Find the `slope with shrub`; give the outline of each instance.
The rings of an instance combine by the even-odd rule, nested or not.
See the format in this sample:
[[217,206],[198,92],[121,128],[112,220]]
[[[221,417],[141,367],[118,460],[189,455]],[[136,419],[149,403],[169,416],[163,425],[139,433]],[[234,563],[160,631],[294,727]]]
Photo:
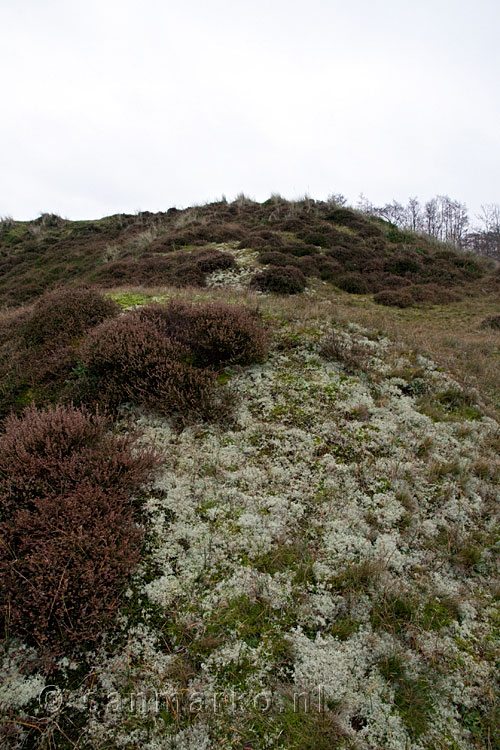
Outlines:
[[108,287],[127,284],[142,285],[204,286],[211,272],[236,268],[233,249],[250,248],[260,252],[262,261],[272,265],[298,267],[308,276],[321,278],[354,293],[374,293],[402,286],[436,284],[441,288],[456,288],[458,292],[474,288],[478,281],[491,277],[491,265],[486,260],[440,244],[421,235],[399,231],[390,223],[328,201],[288,201],[276,196],[262,204],[241,197],[232,203],[221,201],[182,210],[172,208],[163,213],[142,212],[136,215],[118,215],[91,222],[74,222],[46,215],[33,222],[16,222],[10,219],[0,222],[0,303],[11,305],[32,299],[59,283],[89,283]]

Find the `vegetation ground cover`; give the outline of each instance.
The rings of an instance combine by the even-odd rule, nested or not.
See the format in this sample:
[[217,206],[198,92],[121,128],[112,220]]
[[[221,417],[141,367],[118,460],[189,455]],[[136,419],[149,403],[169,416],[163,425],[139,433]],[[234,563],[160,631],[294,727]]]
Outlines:
[[[170,748],[369,748],[466,750],[499,746],[499,450],[498,329],[482,322],[499,314],[494,268],[485,266],[479,279],[460,279],[460,299],[439,306],[415,301],[410,307],[380,305],[366,292],[341,290],[336,276],[343,254],[329,260],[320,242],[314,205],[292,206],[273,201],[261,213],[280,220],[278,233],[256,220],[244,238],[220,220],[220,206],[170,214],[177,222],[175,239],[148,216],[141,247],[160,253],[188,253],[209,243],[234,260],[208,269],[202,286],[118,284],[90,292],[97,317],[78,316],[78,294],[67,292],[72,332],[57,345],[63,356],[40,377],[19,364],[47,359],[48,339],[33,341],[27,337],[47,299],[4,310],[0,322],[4,408],[14,406],[18,415],[3,418],[1,479],[4,579],[19,594],[2,613],[5,633],[2,656],[2,739],[8,747]],[[21,538],[45,539],[50,528],[51,572],[56,551],[66,562],[74,552],[75,514],[90,514],[103,524],[114,507],[116,530],[130,528],[133,552],[117,576],[113,612],[89,635],[72,640],[65,606],[82,607],[97,599],[61,595],[61,575],[37,576],[47,606],[33,607],[20,574],[43,562]],[[323,272],[306,273],[306,289],[293,295],[253,289],[252,278],[264,270],[288,265],[266,251],[297,259],[324,257]],[[114,500],[89,486],[81,467],[111,456],[119,441],[131,446],[130,462],[144,458],[144,471],[127,483],[125,471],[115,471]],[[213,390],[189,390],[192,405],[224,396],[222,408],[202,413],[169,391],[173,365],[208,381]],[[57,441],[55,425],[29,444],[27,471],[20,480],[12,457],[56,413],[82,424],[77,442]],[[356,244],[366,261],[375,231],[351,212],[329,227]],[[96,543],[94,558],[82,542],[86,571],[99,572],[112,553]],[[427,240],[416,238],[414,249],[434,253]],[[476,267],[453,254],[454,269]],[[122,464],[105,461],[99,477]],[[192,247],[178,248],[189,227]],[[71,404],[78,394],[90,412]],[[49,619],[51,624],[36,630],[37,617]],[[315,216],[305,231],[304,211]],[[25,514],[26,503],[36,506],[37,514]],[[398,255],[386,245],[377,252]]]

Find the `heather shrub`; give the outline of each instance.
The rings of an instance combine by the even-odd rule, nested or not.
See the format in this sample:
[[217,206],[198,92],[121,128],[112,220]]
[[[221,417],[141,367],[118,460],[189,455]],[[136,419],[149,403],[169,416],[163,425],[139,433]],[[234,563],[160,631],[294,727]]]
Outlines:
[[364,276],[361,273],[353,272],[351,273],[343,274],[336,279],[336,286],[344,291],[354,294],[366,294],[370,291],[369,286]]
[[279,234],[269,230],[262,230],[250,233],[241,240],[239,247],[240,249],[249,248],[256,250],[260,250],[265,248],[280,249],[284,247],[286,243],[283,237]]
[[399,289],[402,287],[409,287],[411,283],[410,279],[395,274],[380,272],[374,272],[367,275],[367,282],[371,291],[375,293],[384,291],[388,289]]
[[500,315],[493,315],[489,316],[482,321],[481,326],[482,329],[489,329],[500,330]]
[[93,276],[96,281],[111,284],[120,284],[127,283],[145,285],[204,286],[207,274],[217,270],[233,268],[236,264],[234,257],[229,253],[225,253],[212,248],[197,248],[192,250],[172,252],[166,255],[152,253],[144,255],[138,259],[129,258],[107,263],[100,267]]
[[202,272],[208,274],[220,270],[226,270],[237,267],[236,260],[232,254],[212,249],[207,249],[196,254],[196,264]]
[[180,301],[172,301],[167,306],[151,305],[138,311],[137,316],[143,321],[148,321],[153,324],[163,337],[180,345],[184,351],[189,352],[189,357],[195,365],[203,367],[216,367],[226,364],[247,364],[264,361],[268,348],[268,336],[256,314],[242,306],[220,303],[191,304]]
[[312,255],[319,254],[320,250],[314,245],[301,242],[297,242],[283,247],[282,252],[295,257],[302,257],[308,255]]
[[69,342],[80,337],[88,330],[108,318],[112,318],[118,314],[119,309],[114,301],[91,289],[57,289],[44,295],[38,300],[22,325],[21,330],[26,342],[33,345],[48,343],[51,347],[55,343]]
[[6,521],[0,523],[3,540],[8,549],[0,549],[0,588],[1,596],[0,617],[7,632],[25,637],[54,651],[54,640],[73,642],[88,641],[97,638],[116,610],[123,586],[139,559],[141,533],[133,519],[132,512],[121,496],[91,485],[81,485],[68,495],[36,498],[31,510],[18,510]]
[[92,397],[114,408],[126,400],[149,405],[166,414],[174,412],[185,418],[192,416],[212,419],[222,407],[217,398],[217,382],[213,372],[192,366],[189,350],[177,342],[162,335],[158,329],[144,318],[130,312],[115,321],[107,321],[91,331],[81,349],[81,361],[86,374],[83,385],[87,389],[86,398]]
[[57,653],[59,642],[74,643],[96,639],[116,611],[122,589],[139,558],[141,533],[135,521],[130,495],[147,477],[158,460],[151,450],[137,450],[131,436],[115,436],[108,431],[104,418],[70,406],[59,406],[44,412],[29,407],[21,417],[10,416],[5,422],[5,431],[0,437],[0,532],[3,542],[0,549],[0,619],[5,632],[23,637]]
[[336,244],[326,251],[325,255],[335,260],[342,266],[344,273],[349,272],[357,272],[376,271],[383,270],[383,260],[379,252],[361,245],[358,242],[355,247],[347,247]]
[[335,281],[342,272],[342,267],[337,261],[332,258],[322,254],[318,254],[313,256],[305,256],[300,259],[300,267],[303,273],[307,276],[313,276],[328,281]]
[[415,252],[408,251],[397,253],[387,259],[384,265],[385,270],[390,273],[396,275],[403,275],[408,273],[413,274],[417,274],[422,270],[422,265],[418,256]]
[[283,266],[298,266],[299,262],[297,259],[285,253],[277,251],[270,251],[268,250],[260,252],[258,258],[259,262],[266,265]]
[[412,306],[414,304],[415,300],[410,290],[406,289],[388,289],[379,292],[374,295],[374,301],[378,304],[395,307],[404,308]]
[[274,266],[254,275],[250,283],[251,287],[260,291],[281,294],[293,294],[302,292],[306,286],[306,279],[301,270],[292,266],[288,266],[278,267]]
[[154,464],[153,454],[142,451],[132,457],[133,439],[128,436],[114,436],[108,431],[106,421],[103,417],[72,406],[57,405],[43,412],[32,406],[24,410],[22,416],[9,415],[5,421],[5,431],[0,437],[0,516],[4,519],[20,508],[30,509],[34,499],[45,494],[63,494],[74,489],[82,480],[91,481],[105,490],[112,490],[118,486],[127,491],[135,488]]
[[[180,260],[172,270],[171,274],[168,279],[163,282],[179,287],[195,286],[203,287],[206,283],[206,275],[197,263],[188,258],[184,260]],[[157,279],[152,279],[149,281],[159,283]]]

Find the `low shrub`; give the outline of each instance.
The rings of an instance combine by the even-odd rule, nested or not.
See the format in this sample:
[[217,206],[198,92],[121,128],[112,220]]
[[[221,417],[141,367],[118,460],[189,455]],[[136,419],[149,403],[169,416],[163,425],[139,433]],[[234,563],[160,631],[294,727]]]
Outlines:
[[367,281],[361,273],[353,272],[341,275],[336,280],[336,286],[344,291],[354,294],[367,294],[370,290]]
[[231,253],[222,252],[214,249],[207,249],[194,254],[196,264],[203,273],[209,274],[215,271],[231,269],[238,266],[234,257]]
[[54,648],[53,639],[69,642],[91,641],[97,637],[116,611],[120,594],[128,576],[138,562],[141,538],[140,530],[134,522],[131,509],[116,495],[94,486],[81,486],[69,495],[39,498],[30,512],[19,509],[8,522],[0,523],[3,540],[9,549],[0,551],[0,587],[2,603],[0,615],[7,632],[32,639],[39,645]]
[[292,266],[288,266],[278,267],[274,266],[254,275],[250,283],[251,287],[263,292],[269,292],[279,294],[294,294],[302,292],[306,286],[306,279],[301,270]]
[[414,274],[421,273],[422,265],[418,256],[415,252],[408,251],[397,253],[387,259],[384,264],[384,268],[387,272],[395,275]]
[[317,277],[326,281],[335,281],[342,272],[341,264],[332,258],[322,254],[318,254],[313,256],[305,256],[300,259],[300,267],[303,273],[307,276]]
[[119,308],[114,301],[91,289],[65,289],[55,290],[45,294],[37,301],[21,327],[22,333],[27,343],[33,345],[39,345],[47,342],[52,348],[55,342],[60,343],[69,342],[80,337],[88,330],[108,318],[112,318],[118,314]]
[[378,304],[394,307],[406,308],[411,306],[416,302],[410,290],[406,289],[388,289],[379,292],[374,295],[374,301]]
[[71,645],[96,640],[117,609],[123,588],[140,555],[141,533],[135,521],[130,495],[146,478],[158,460],[151,450],[138,450],[131,436],[115,436],[108,431],[104,418],[70,406],[59,406],[44,412],[29,407],[21,417],[10,416],[6,421],[4,434],[0,438],[0,532],[3,543],[0,547],[0,617],[3,631],[37,644],[50,653],[58,653],[62,643]]
[[134,489],[142,480],[154,463],[152,454],[143,451],[132,457],[133,439],[126,436],[115,436],[110,433],[105,418],[72,406],[58,405],[43,412],[32,406],[24,410],[22,416],[10,415],[6,418],[4,434],[0,435],[0,515],[3,520],[19,509],[32,509],[32,503],[36,498],[48,494],[63,494],[75,489],[82,480],[91,481],[105,490],[112,490],[120,487],[128,491]]
[[244,307],[222,303],[191,304],[180,301],[174,301],[165,306],[153,304],[136,312],[140,320],[152,322],[162,336],[181,345],[188,352],[193,364],[204,367],[216,367],[226,364],[247,364],[264,361],[269,343],[267,334],[257,315]]
[[251,232],[242,239],[239,245],[239,249],[251,248],[255,250],[272,249],[280,249],[285,247],[286,243],[283,237],[278,233],[268,230],[261,230],[259,231]]
[[81,362],[85,371],[83,386],[86,399],[93,398],[112,407],[128,401],[149,405],[166,414],[174,412],[183,418],[192,417],[213,418],[217,413],[217,384],[214,372],[194,367],[190,362],[191,357],[188,349],[161,334],[155,326],[132,312],[124,315],[118,320],[105,322],[90,333],[81,349]]
[[298,242],[293,244],[287,245],[283,247],[282,252],[294,257],[302,257],[308,255],[312,255],[319,254],[320,250],[314,245],[308,243]]
[[500,330],[500,315],[493,315],[489,316],[482,321],[481,326],[482,329],[489,329]]
[[299,266],[299,261],[294,257],[282,252],[276,251],[262,251],[259,255],[258,259],[260,263],[267,265],[282,266]]
[[214,248],[202,248],[182,251],[171,252],[166,255],[157,255],[154,250],[137,259],[130,258],[110,262],[100,267],[93,277],[96,281],[111,284],[122,284],[127,283],[143,285],[204,286],[206,282],[206,275],[215,271],[233,268],[237,265],[233,256],[229,253],[222,252]]

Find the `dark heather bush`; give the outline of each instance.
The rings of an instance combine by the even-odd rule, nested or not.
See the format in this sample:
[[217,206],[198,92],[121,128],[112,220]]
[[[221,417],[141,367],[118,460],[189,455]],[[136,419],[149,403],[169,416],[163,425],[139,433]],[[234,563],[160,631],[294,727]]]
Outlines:
[[134,489],[142,480],[153,461],[152,453],[143,452],[132,457],[133,440],[127,436],[114,436],[109,432],[104,418],[74,407],[59,405],[44,412],[29,406],[20,417],[11,414],[5,421],[5,432],[0,437],[0,517],[5,518],[21,507],[30,510],[33,499],[46,494],[63,494],[74,489],[82,480],[90,480],[107,491],[119,486],[127,491]]
[[0,620],[4,631],[40,645],[49,653],[58,654],[62,642],[72,644],[95,640],[116,612],[122,590],[139,557],[142,534],[134,520],[130,495],[146,478],[158,460],[152,451],[134,449],[134,440],[129,436],[116,437],[107,431],[104,419],[72,407],[59,406],[44,413],[30,407],[21,418],[10,416],[6,421],[4,434],[0,436],[0,532],[3,542],[0,548]]
[[212,249],[208,249],[196,255],[196,263],[202,272],[208,274],[218,270],[225,270],[237,267],[236,260],[232,254]]
[[344,274],[338,277],[335,283],[337,287],[347,292],[354,294],[366,294],[370,291],[369,286],[364,276],[361,273],[353,272],[352,273]]
[[143,256],[136,260],[132,259],[115,261],[103,265],[94,275],[96,281],[111,284],[119,284],[128,283],[150,285],[197,286],[205,286],[207,274],[217,270],[232,268],[237,264],[234,258],[230,253],[225,253],[212,248],[197,248],[190,251],[182,251],[172,252],[167,255],[158,255],[153,252]]
[[264,361],[268,348],[268,336],[257,316],[246,308],[241,306],[221,303],[192,304],[180,301],[172,301],[167,306],[151,305],[138,311],[137,315],[141,320],[151,322],[164,338],[176,342],[189,353],[193,363],[199,366],[218,366],[226,364],[247,364]]
[[314,255],[319,253],[320,251],[316,246],[309,244],[299,242],[294,244],[285,246],[282,251],[283,252],[292,256],[297,257],[302,257],[308,255]]
[[149,405],[166,414],[175,412],[184,417],[193,416],[212,418],[217,412],[217,385],[215,374],[207,370],[198,369],[189,363],[189,351],[180,344],[162,335],[155,326],[146,320],[131,312],[114,321],[107,321],[91,331],[81,349],[81,360],[87,374],[88,381],[97,399],[112,407],[128,401]]
[[282,267],[271,267],[257,274],[251,279],[250,286],[260,291],[281,294],[293,294],[302,292],[306,286],[306,279],[301,270],[292,266],[284,266]]
[[415,300],[410,290],[406,289],[389,289],[381,291],[374,295],[374,301],[378,304],[388,306],[404,308],[412,306],[415,302]]
[[412,284],[409,278],[389,273],[378,272],[368,273],[366,279],[370,289],[373,293],[384,291],[388,289],[399,289],[402,287],[408,287]]
[[281,235],[271,231],[265,230],[261,230],[261,231],[247,235],[240,243],[240,249],[251,248],[255,250],[260,250],[265,248],[270,249],[280,249],[286,245],[285,240]]
[[28,344],[39,345],[46,342],[51,346],[55,343],[69,342],[80,337],[88,330],[108,318],[116,316],[119,311],[118,305],[112,300],[91,289],[57,289],[42,296],[28,315],[22,327],[22,332]]
[[139,560],[141,534],[123,497],[94,486],[82,484],[69,495],[37,498],[30,511],[17,510],[9,520],[0,524],[3,540],[9,548],[0,550],[0,586],[2,605],[0,610],[4,628],[11,633],[26,637],[53,651],[53,640],[71,642],[88,641],[97,638],[116,610],[120,595],[128,576]]
[[298,267],[300,262],[294,257],[282,252],[276,251],[262,251],[258,257],[259,262],[266,265],[283,266],[288,266],[293,265]]
[[300,267],[303,273],[307,276],[312,276],[320,278],[323,280],[334,281],[341,275],[342,269],[341,265],[334,259],[322,254],[311,256],[305,256],[300,259]]
[[500,330],[500,315],[493,315],[489,316],[482,321],[481,326],[482,329],[489,329]]
[[400,252],[387,259],[384,265],[384,270],[395,275],[403,275],[407,273],[415,274],[420,272],[423,267],[417,254],[413,252]]

